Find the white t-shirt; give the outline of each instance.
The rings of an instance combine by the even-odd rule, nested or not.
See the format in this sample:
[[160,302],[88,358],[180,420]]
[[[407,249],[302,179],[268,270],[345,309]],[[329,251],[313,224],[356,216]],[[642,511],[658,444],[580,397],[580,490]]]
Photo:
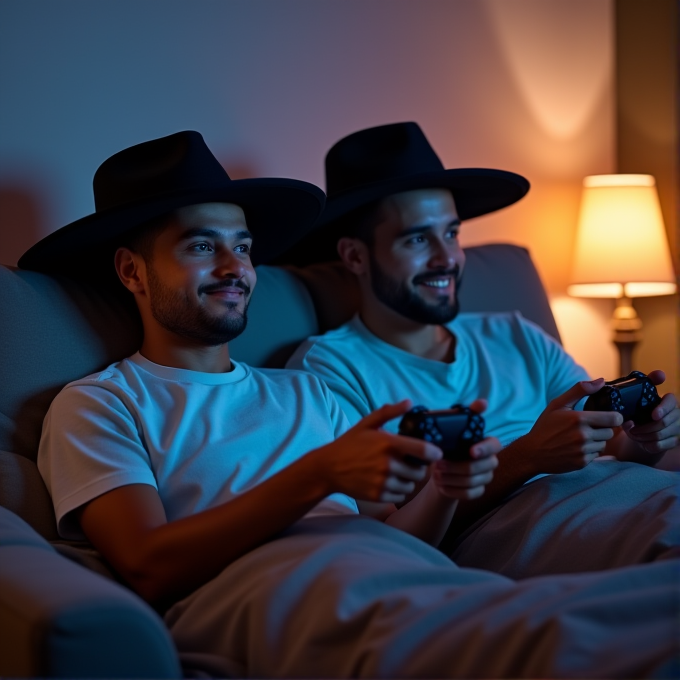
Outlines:
[[[358,316],[338,329],[309,339],[300,346],[288,362],[287,367],[306,370],[322,378],[334,394],[352,425],[376,408],[408,398],[430,409],[445,409],[456,403],[467,405],[478,398],[488,399],[488,407],[484,414],[486,436],[496,436],[504,446],[528,432],[549,402],[579,381],[588,379],[586,371],[573,360],[556,341],[535,324],[523,318],[519,312],[506,313],[463,313],[447,326],[456,337],[455,360],[449,363],[422,358],[382,341],[368,330]],[[397,432],[398,419],[384,426],[388,431]]]
[[[316,448],[331,442],[348,428],[347,421],[333,396],[322,382],[307,373],[288,370],[256,369],[234,361],[231,372],[212,374],[156,365],[138,353],[97,373],[69,384],[56,396],[45,418],[37,463],[54,503],[60,535],[72,539],[84,538],[72,511],[100,495],[121,486],[142,483],[157,488],[169,522],[226,502],[260,483]],[[316,506],[309,515],[359,512],[355,500],[341,494],[332,494]],[[276,512],[276,499],[272,499],[272,512]]]

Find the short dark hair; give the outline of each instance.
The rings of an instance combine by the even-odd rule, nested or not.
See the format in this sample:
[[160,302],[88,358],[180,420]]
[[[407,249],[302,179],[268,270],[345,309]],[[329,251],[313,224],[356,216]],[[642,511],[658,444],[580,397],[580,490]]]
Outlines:
[[119,244],[120,247],[125,247],[134,252],[140,254],[146,263],[152,262],[153,248],[156,238],[167,225],[174,216],[174,211],[150,220],[124,235],[122,240]]
[[343,237],[357,238],[365,243],[368,247],[373,247],[375,227],[377,223],[379,212],[383,199],[379,199],[371,202],[348,213],[337,220],[334,224],[334,228],[338,236],[337,240]]

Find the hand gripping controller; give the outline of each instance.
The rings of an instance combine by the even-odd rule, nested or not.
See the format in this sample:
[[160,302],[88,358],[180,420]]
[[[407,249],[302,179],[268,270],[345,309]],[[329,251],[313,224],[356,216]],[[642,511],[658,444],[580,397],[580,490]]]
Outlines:
[[661,400],[654,385],[643,372],[633,371],[628,376],[609,381],[597,392],[587,399],[584,406],[584,410],[610,411],[617,411],[622,414],[624,421],[633,420],[636,425],[651,422],[651,413]]
[[[433,443],[443,450],[444,459],[454,461],[469,460],[469,451],[472,445],[484,439],[484,420],[481,415],[464,406],[456,404],[449,409],[443,410],[428,410],[422,406],[416,406],[404,415],[399,425],[399,434],[416,438]],[[412,464],[426,464],[426,461],[413,456],[408,456],[408,462]]]

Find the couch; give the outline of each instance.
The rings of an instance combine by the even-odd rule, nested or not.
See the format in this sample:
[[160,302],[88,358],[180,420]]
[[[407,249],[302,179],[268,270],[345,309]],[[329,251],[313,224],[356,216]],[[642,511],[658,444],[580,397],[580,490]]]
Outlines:
[[[51,502],[35,463],[42,421],[52,399],[65,384],[135,352],[140,342],[140,322],[125,290],[106,290],[70,280],[0,266],[0,374],[3,383],[0,392],[0,677],[133,677],[138,678],[181,677],[182,671],[175,647],[159,615],[121,583],[91,546],[59,539]],[[230,344],[232,358],[257,366],[281,367],[297,345],[308,336],[338,326],[355,312],[358,298],[356,283],[339,263],[324,263],[303,268],[260,266],[246,332]],[[559,340],[559,335],[541,282],[527,249],[507,244],[491,244],[466,248],[467,264],[460,296],[463,311],[499,311],[517,309]]]

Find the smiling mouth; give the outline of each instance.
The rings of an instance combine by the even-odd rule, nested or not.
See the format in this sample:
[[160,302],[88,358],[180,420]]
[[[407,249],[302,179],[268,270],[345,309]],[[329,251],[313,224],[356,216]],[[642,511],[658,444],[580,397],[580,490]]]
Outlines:
[[442,289],[448,287],[452,281],[452,277],[442,278],[430,279],[419,282],[427,287]]
[[215,295],[247,295],[250,291],[250,287],[241,282],[237,282],[227,285],[220,285],[204,286],[199,291],[200,294]]

